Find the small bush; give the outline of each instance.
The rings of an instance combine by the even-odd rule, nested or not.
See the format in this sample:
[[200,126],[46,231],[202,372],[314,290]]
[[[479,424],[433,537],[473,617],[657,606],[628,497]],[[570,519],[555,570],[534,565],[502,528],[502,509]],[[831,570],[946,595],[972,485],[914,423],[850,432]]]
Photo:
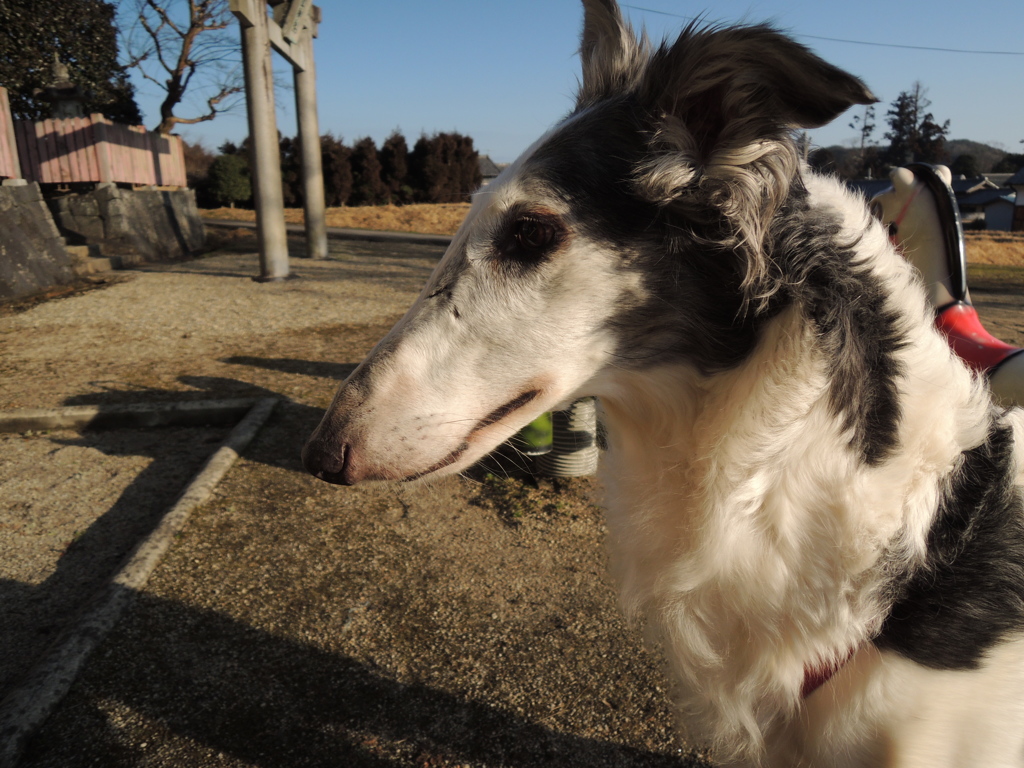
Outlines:
[[207,178],[207,190],[209,197],[221,205],[227,205],[233,208],[237,203],[249,201],[252,196],[252,189],[248,163],[244,155],[238,154],[222,154],[213,160],[209,167]]

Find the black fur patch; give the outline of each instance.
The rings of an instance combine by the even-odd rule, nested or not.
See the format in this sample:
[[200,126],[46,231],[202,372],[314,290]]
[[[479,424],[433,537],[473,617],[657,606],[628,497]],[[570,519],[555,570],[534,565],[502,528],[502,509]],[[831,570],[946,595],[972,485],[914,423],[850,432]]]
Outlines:
[[875,642],[878,647],[896,652],[926,667],[949,670],[977,668],[988,650],[1012,633],[1024,631],[1024,513],[1021,496],[1014,483],[1013,434],[1008,426],[994,426],[986,443],[964,452],[961,466],[953,473],[929,535],[927,561],[898,585],[898,596]]
[[831,361],[829,396],[833,412],[844,419],[845,428],[853,430],[853,444],[867,464],[879,464],[897,446],[900,416],[898,380],[904,373],[896,355],[905,343],[896,311],[886,307],[886,290],[880,279],[856,262],[856,243],[844,244],[839,241],[840,226],[830,215],[810,210],[795,198],[778,219],[778,233],[773,242],[773,258],[783,271],[786,288],[818,331],[820,340]]
[[672,221],[665,209],[638,196],[633,185],[636,168],[648,154],[648,128],[642,107],[628,96],[603,102],[573,117],[530,158],[527,171],[564,199],[571,209],[573,223],[585,236],[620,254],[619,268],[639,275],[644,287],[635,295],[624,295],[610,324],[619,340],[618,361],[624,367],[641,368],[684,359],[708,374],[732,368],[748,356],[757,340],[757,329],[765,318],[743,313],[741,260],[731,249],[708,247],[721,238],[726,223],[717,218],[708,232],[708,224]]
[[632,181],[636,166],[648,152],[643,108],[631,96],[623,96],[603,103],[570,117],[528,160],[525,175],[536,177],[571,207],[575,221],[590,237],[623,249],[633,247],[658,216],[656,207],[634,195]]

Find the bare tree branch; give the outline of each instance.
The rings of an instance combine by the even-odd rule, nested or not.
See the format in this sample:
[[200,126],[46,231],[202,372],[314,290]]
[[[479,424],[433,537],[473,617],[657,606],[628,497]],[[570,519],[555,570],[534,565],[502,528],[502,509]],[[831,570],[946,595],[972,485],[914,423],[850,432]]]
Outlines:
[[[240,39],[231,27],[233,23],[227,0],[135,0],[123,14],[133,16],[130,23],[123,23],[122,28],[127,30],[123,47],[127,55],[127,65],[138,69],[144,79],[155,84],[166,93],[160,107],[160,120],[153,130],[168,133],[178,124],[193,124],[212,120],[219,114],[234,107],[238,100],[230,98],[242,92]],[[184,116],[177,114],[183,108],[196,114]],[[205,106],[195,102],[196,98],[205,101]]]

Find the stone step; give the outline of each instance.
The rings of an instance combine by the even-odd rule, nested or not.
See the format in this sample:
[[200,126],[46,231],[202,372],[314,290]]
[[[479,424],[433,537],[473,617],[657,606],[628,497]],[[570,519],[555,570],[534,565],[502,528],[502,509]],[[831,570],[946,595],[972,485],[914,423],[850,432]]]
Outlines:
[[92,258],[79,262],[72,263],[73,272],[79,277],[91,274],[121,269],[120,260],[115,257],[102,257],[100,258]]
[[124,268],[121,258],[116,256],[103,256],[100,249],[97,245],[91,244],[89,245],[70,245],[65,247],[71,259],[73,271],[80,276]]
[[88,245],[66,245],[66,250],[74,263],[85,261],[91,258],[100,258],[102,255],[99,246],[92,244]]

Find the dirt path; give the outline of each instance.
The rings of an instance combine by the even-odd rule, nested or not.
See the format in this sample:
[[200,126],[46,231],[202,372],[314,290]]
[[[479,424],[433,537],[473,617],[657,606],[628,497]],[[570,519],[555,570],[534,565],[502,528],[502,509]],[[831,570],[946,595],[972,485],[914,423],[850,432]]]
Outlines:
[[[307,477],[298,463],[298,450],[337,385],[411,302],[441,252],[437,248],[333,242],[331,261],[292,263],[299,280],[258,285],[255,254],[237,253],[130,273],[111,286],[0,317],[0,408],[274,395],[284,402],[206,506],[197,511],[160,568],[28,749],[24,766],[494,766],[687,766],[701,762],[675,735],[658,664],[621,620],[605,573],[604,528],[587,481],[533,484],[479,473],[419,487],[335,488]],[[6,619],[0,681],[13,682],[137,536],[167,505],[224,432],[213,428],[7,436],[0,445],[0,594]],[[974,297],[991,332],[1024,345],[1022,298],[1011,292],[975,291]]]

